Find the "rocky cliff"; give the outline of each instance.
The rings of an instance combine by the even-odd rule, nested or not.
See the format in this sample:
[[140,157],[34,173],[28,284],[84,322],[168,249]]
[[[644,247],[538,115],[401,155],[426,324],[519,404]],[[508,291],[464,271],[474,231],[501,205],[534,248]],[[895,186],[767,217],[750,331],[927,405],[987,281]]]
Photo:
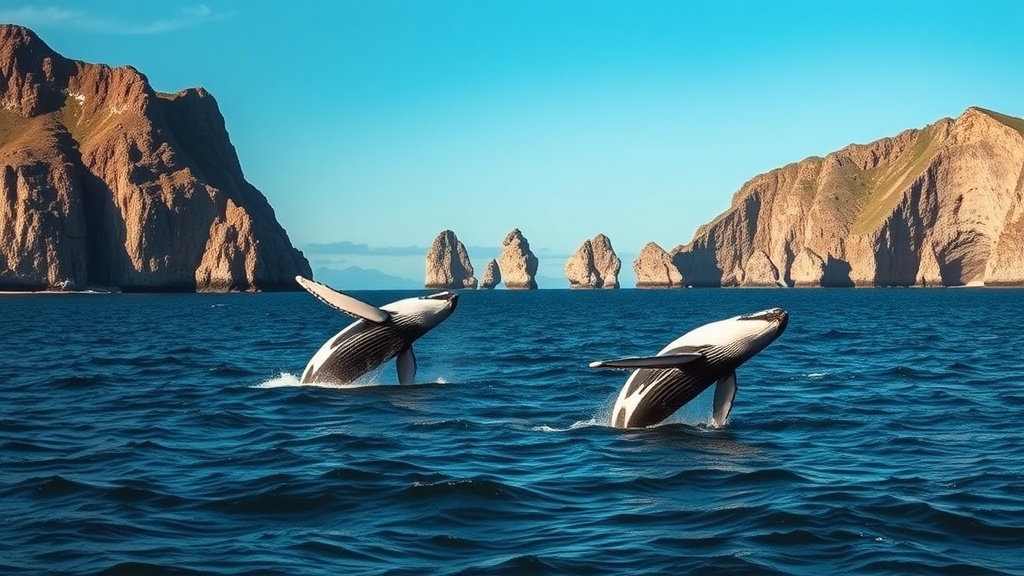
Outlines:
[[426,257],[426,274],[425,287],[431,289],[460,289],[464,288],[475,289],[477,285],[477,280],[474,276],[474,271],[465,247],[452,230],[444,230],[435,239]]
[[633,264],[637,288],[680,288],[683,284],[683,278],[678,269],[673,263],[672,256],[654,242],[648,242],[638,255]]
[[491,259],[486,265],[480,285],[480,289],[492,289],[498,285],[501,281],[501,273],[497,262],[495,259]]
[[578,250],[568,259],[565,265],[565,273],[571,288],[619,288],[619,283],[617,278],[621,265],[621,261],[614,252],[609,238],[603,234],[598,234],[595,238],[585,240]]
[[294,249],[264,195],[245,180],[215,99],[201,87],[174,94],[156,94],[143,74],[130,67],[115,68],[66,59],[53,50],[28,29],[12,25],[0,25],[0,289],[37,289],[99,285],[131,290],[190,290],[209,291],[295,289],[294,275],[311,276],[309,264],[300,252]]
[[911,130],[865,145],[852,145],[823,157],[813,157],[755,177],[740,188],[726,212],[697,230],[691,243],[673,249],[673,260],[688,283],[697,286],[841,286],[1024,285],[1024,120],[977,108],[969,108],[957,119],[943,119],[920,130]]
[[519,229],[513,229],[503,240],[502,249],[497,261],[506,289],[534,289],[538,287],[535,280],[538,266],[538,260],[530,249],[528,240],[524,237]]

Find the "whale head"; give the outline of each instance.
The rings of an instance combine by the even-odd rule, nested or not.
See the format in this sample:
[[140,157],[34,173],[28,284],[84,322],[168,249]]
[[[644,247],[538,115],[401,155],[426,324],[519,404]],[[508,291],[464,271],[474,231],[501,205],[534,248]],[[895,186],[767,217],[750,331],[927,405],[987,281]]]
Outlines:
[[425,296],[403,299],[380,307],[384,310],[413,323],[425,332],[437,326],[451,315],[457,306],[458,294],[450,290]]
[[741,364],[763,350],[783,333],[787,326],[789,317],[787,311],[781,308],[772,308],[761,311],[737,316],[703,325],[688,332],[665,347],[658,355],[669,354],[674,350],[697,347],[705,349],[707,355],[720,356],[723,362]]

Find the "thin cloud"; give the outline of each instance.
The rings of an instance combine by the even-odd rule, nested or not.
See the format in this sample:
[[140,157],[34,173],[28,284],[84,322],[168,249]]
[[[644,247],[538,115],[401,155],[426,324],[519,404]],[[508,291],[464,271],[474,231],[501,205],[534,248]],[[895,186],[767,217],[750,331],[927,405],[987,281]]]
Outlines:
[[312,243],[304,245],[302,251],[317,254],[347,255],[390,256],[425,256],[429,248],[416,246],[390,247],[373,247],[363,243],[356,243],[345,241],[328,243]]
[[[356,243],[344,241],[327,243],[312,243],[302,246],[303,251],[309,254],[328,255],[356,255],[381,257],[418,256],[425,257],[429,250],[428,246],[388,246],[384,247],[370,246],[364,243]],[[501,247],[491,246],[467,246],[466,250],[470,257],[474,259],[481,258],[486,259],[495,258],[501,253]]]
[[234,13],[219,13],[204,5],[199,5],[178,9],[168,16],[146,21],[124,19],[93,14],[83,10],[71,10],[54,7],[39,8],[32,6],[26,6],[11,10],[0,9],[0,21],[18,24],[33,28],[44,28],[48,27],[79,30],[87,32],[109,34],[142,35],[158,34],[190,27],[231,17]]

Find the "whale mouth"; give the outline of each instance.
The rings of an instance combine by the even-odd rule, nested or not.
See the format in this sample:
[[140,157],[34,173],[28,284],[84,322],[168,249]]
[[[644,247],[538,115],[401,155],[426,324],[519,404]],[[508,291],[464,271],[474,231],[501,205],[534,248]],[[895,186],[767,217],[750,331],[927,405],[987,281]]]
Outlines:
[[421,297],[424,299],[433,300],[439,300],[448,302],[452,309],[456,307],[458,300],[458,293],[450,291],[446,291]]
[[741,316],[740,315],[739,320],[754,320],[763,321],[776,324],[777,328],[777,333],[781,334],[787,328],[789,317],[788,312],[782,308],[777,307]]

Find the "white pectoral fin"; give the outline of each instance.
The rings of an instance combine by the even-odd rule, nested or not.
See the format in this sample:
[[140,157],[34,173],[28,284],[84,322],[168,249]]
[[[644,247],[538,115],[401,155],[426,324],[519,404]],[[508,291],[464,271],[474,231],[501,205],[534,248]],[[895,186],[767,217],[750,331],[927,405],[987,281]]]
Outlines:
[[716,426],[722,426],[730,413],[737,390],[737,385],[735,372],[718,380],[714,393],[713,418]]
[[399,381],[400,385],[410,385],[414,383],[416,373],[417,369],[415,356],[411,344],[401,350],[396,359]]
[[703,355],[698,353],[681,353],[677,354],[671,354],[648,357],[642,357],[626,358],[611,360],[590,362],[589,367],[594,368],[658,369],[677,368],[703,357]]
[[326,304],[340,311],[355,317],[376,323],[385,322],[389,317],[388,313],[376,307],[349,296],[336,291],[324,285],[297,275],[296,280],[300,286]]

